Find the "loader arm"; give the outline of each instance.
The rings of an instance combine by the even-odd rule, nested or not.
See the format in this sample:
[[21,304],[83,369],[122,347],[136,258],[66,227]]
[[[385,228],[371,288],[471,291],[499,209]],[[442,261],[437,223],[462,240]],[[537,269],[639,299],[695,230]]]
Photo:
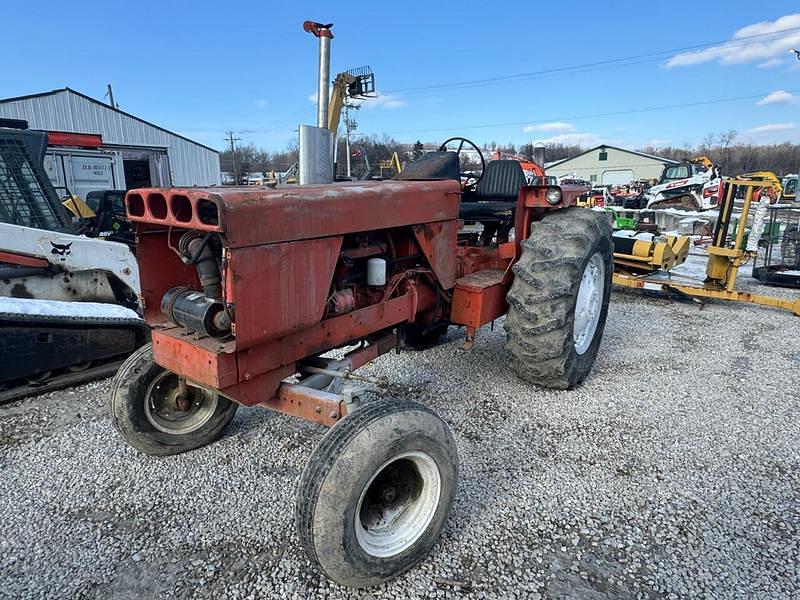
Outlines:
[[340,119],[347,93],[348,87],[356,81],[356,77],[346,72],[343,72],[338,74],[333,84],[328,110],[328,129],[332,132],[335,140]]

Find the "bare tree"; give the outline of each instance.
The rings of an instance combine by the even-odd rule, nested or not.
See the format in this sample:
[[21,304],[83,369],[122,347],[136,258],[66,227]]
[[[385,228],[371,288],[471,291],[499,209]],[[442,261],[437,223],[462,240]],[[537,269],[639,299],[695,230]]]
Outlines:
[[699,153],[707,155],[711,153],[711,149],[714,147],[716,139],[715,135],[710,132],[705,135],[701,142],[699,149]]
[[731,147],[735,140],[738,134],[736,130],[731,129],[726,132],[718,134],[717,143],[720,150],[720,161],[722,165],[726,166],[730,164],[732,156]]

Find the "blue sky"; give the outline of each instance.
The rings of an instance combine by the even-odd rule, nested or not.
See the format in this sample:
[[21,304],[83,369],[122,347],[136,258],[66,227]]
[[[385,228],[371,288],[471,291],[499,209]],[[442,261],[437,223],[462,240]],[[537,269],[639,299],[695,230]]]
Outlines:
[[[273,150],[285,147],[298,123],[314,124],[317,40],[301,30],[303,19],[333,23],[332,72],[368,64],[374,69],[380,98],[366,102],[359,112],[359,132],[387,133],[402,141],[438,141],[461,134],[480,143],[561,140],[589,146],[601,142],[626,146],[696,143],[709,133],[737,129],[740,139],[760,143],[800,141],[800,62],[786,49],[800,46],[800,5],[795,1],[666,2],[630,1],[540,3],[530,2],[317,2],[159,1],[42,1],[5,5],[0,50],[4,59],[0,98],[68,86],[101,100],[110,81],[121,109],[215,147],[223,147],[224,132],[232,128],[242,140]],[[739,40],[686,53],[673,52],[628,61],[464,87],[418,90],[429,86],[535,72],[666,51],[733,39],[738,33]],[[750,99],[663,110],[601,116],[596,115],[730,98],[753,95]],[[794,27],[790,33],[762,35]]]

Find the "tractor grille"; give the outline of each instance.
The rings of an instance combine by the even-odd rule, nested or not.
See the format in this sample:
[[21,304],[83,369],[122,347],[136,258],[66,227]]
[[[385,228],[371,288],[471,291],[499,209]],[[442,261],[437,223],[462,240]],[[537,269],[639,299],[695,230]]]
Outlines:
[[34,167],[24,143],[18,139],[8,138],[0,135],[0,221],[18,225],[49,230],[58,230],[64,227],[58,208],[54,203],[56,199],[49,198],[45,191],[42,176]]

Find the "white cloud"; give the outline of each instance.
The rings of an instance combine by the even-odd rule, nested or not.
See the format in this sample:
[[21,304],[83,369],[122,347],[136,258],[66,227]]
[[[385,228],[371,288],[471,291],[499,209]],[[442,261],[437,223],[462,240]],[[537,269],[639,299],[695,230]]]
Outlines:
[[[357,106],[365,106],[368,108],[375,108],[396,109],[407,105],[406,100],[398,95],[387,95],[379,93],[374,97],[369,97],[361,99],[348,100],[349,104]],[[308,101],[317,104],[317,94],[314,93],[308,96]]]
[[736,31],[732,39],[720,45],[710,47],[702,50],[679,53],[669,59],[666,64],[667,67],[687,66],[715,61],[722,65],[740,64],[758,61],[767,61],[784,55],[788,48],[800,46],[800,31],[788,31],[784,33],[775,33],[783,30],[800,27],[800,13],[782,16],[774,21],[760,22],[746,26]]
[[568,133],[557,134],[547,138],[535,140],[532,143],[578,145],[584,147],[588,147],[598,145],[602,140],[599,134],[582,132],[572,132]]
[[661,147],[665,146],[671,142],[671,140],[667,139],[654,138],[645,143],[646,146]]
[[797,99],[789,92],[781,90],[777,90],[769,94],[763,98],[756,102],[757,105],[780,104],[793,103]]
[[564,122],[550,122],[540,124],[528,125],[523,128],[523,132],[528,133],[536,131],[550,132],[551,131],[567,131],[572,130],[576,127],[573,124]]
[[778,58],[772,58],[757,65],[758,68],[771,68],[783,65],[784,61]]
[[387,95],[379,93],[376,97],[369,97],[363,101],[363,105],[370,109],[375,108],[380,108],[393,109],[402,107],[407,105],[407,102],[401,97],[397,95]]
[[255,107],[259,109],[262,109],[268,106],[268,102],[267,101],[263,99],[259,99],[254,102]]
[[798,127],[795,123],[777,123],[775,124],[767,124],[749,129],[746,133],[755,134],[768,134],[794,130]]

